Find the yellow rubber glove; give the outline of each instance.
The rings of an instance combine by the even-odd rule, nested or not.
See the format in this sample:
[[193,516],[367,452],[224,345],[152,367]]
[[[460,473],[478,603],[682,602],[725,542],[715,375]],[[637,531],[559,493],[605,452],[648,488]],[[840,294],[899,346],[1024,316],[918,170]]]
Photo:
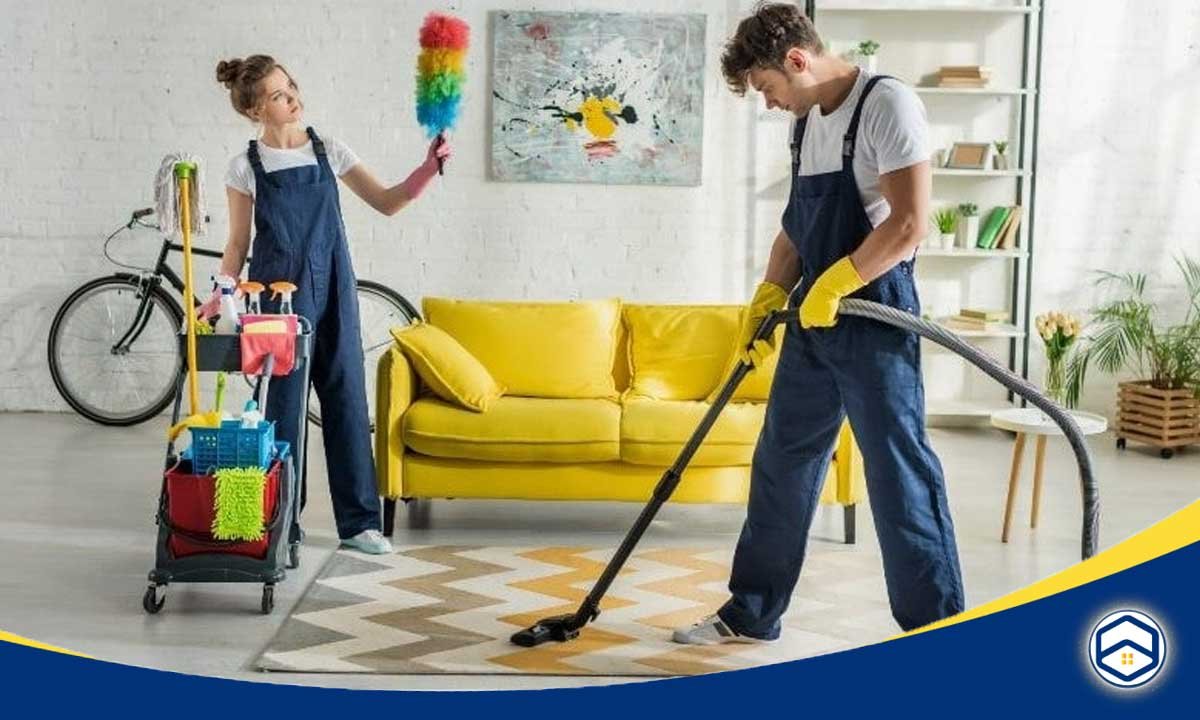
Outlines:
[[802,328],[819,327],[830,327],[836,324],[840,299],[861,288],[866,284],[859,275],[848,255],[835,263],[817,278],[805,297],[799,309],[799,317]]
[[767,339],[755,341],[752,349],[748,347],[762,321],[771,313],[784,307],[788,299],[788,292],[781,287],[768,281],[764,281],[758,287],[751,301],[742,314],[740,326],[732,359],[719,384],[708,396],[707,402],[713,402],[730,377],[735,366],[740,362],[748,362],[757,368],[774,350],[774,333],[770,334]]

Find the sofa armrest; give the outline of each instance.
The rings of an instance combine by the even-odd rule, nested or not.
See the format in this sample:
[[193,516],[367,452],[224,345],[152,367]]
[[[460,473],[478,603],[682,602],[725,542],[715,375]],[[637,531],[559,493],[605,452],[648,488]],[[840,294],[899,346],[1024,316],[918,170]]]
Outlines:
[[394,345],[380,358],[376,371],[375,463],[378,489],[381,496],[393,499],[403,497],[403,482],[402,471],[404,448],[402,425],[403,416],[416,398],[419,390],[419,383],[414,369],[398,347]]

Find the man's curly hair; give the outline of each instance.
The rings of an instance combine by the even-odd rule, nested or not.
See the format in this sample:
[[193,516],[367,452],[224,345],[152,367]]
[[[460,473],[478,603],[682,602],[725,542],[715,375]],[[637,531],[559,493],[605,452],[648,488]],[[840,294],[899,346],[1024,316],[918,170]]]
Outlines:
[[811,21],[796,4],[760,2],[751,15],[740,22],[733,37],[726,43],[721,61],[723,74],[730,89],[739,96],[744,95],[747,89],[748,73],[755,68],[782,68],[787,51],[791,48],[797,46],[819,54],[824,53],[824,47]]

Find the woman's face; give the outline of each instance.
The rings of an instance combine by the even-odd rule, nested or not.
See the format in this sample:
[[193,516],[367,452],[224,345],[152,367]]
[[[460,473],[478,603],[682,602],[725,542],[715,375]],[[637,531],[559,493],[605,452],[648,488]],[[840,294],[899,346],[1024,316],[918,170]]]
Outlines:
[[255,111],[255,119],[267,125],[283,125],[299,121],[303,108],[297,87],[282,68],[276,67],[268,76],[261,81],[261,93],[258,107]]

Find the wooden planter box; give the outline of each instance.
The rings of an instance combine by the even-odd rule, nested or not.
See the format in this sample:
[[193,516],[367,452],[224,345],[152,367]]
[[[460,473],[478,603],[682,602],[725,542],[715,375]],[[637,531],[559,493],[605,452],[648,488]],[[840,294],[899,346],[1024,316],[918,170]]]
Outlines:
[[1200,443],[1200,401],[1191,390],[1162,390],[1152,387],[1148,381],[1119,383],[1118,411],[1116,427],[1117,447],[1123,448],[1127,439],[1161,448],[1161,457],[1170,458],[1174,453],[1174,448]]

